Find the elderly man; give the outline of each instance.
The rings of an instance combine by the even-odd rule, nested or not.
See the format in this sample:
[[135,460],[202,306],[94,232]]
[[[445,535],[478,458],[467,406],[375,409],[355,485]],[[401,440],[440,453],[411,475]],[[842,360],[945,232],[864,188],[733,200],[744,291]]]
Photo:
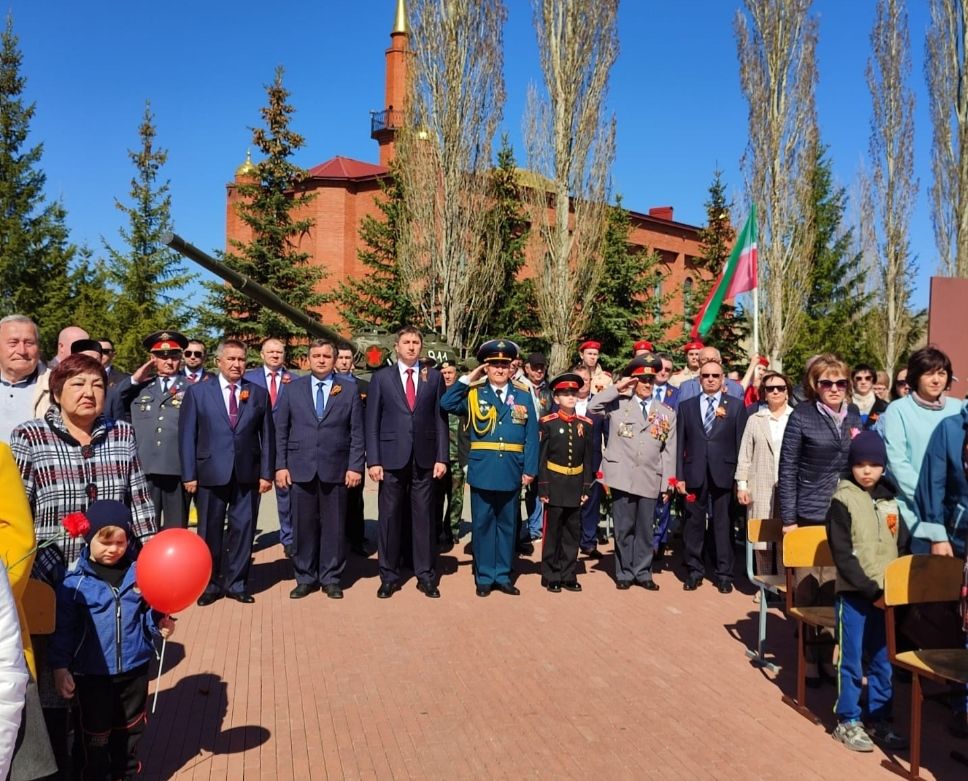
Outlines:
[[[682,404],[686,400],[702,394],[701,376],[696,376],[679,384],[678,404]],[[706,346],[699,351],[700,366],[707,362],[716,362],[722,366],[722,360],[720,352],[716,347]],[[745,390],[741,382],[725,377],[724,393],[739,399],[744,399]]]
[[36,324],[26,316],[14,314],[0,319],[0,441],[8,442],[11,431],[19,424],[42,416],[50,406],[49,375],[51,371],[40,362],[39,349],[39,334]]

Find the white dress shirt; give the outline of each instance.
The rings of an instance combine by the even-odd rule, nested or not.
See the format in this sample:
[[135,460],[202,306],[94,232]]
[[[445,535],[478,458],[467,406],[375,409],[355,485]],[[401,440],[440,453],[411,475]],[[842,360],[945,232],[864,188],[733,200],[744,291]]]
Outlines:
[[397,364],[401,385],[406,393],[407,381],[407,371],[411,369],[414,371],[412,372],[415,394],[418,389],[420,380],[420,372],[419,361],[412,366],[408,366],[398,359]]

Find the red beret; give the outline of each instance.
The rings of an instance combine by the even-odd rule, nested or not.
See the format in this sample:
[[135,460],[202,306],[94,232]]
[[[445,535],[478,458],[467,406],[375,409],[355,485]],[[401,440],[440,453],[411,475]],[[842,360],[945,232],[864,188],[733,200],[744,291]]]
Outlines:
[[635,342],[633,346],[633,351],[638,351],[643,350],[653,352],[654,348],[651,342],[647,340],[640,340]]
[[766,367],[770,366],[769,365],[769,359],[765,356],[759,356],[758,361],[759,365]]
[[593,340],[589,340],[582,343],[579,347],[579,352],[582,352],[587,349],[601,350],[601,343]]
[[704,348],[703,342],[696,340],[686,343],[683,347],[683,351],[688,352],[694,350],[700,350]]

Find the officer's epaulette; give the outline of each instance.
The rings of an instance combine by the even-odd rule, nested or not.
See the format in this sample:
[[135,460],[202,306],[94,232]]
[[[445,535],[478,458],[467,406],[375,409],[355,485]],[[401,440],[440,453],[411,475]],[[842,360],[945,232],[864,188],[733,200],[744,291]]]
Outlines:
[[559,418],[558,413],[551,413],[539,419],[541,423],[546,423],[551,422]]
[[585,423],[590,425],[594,425],[593,421],[589,418],[585,416],[580,415],[576,415],[576,418],[581,421]]
[[479,387],[483,385],[487,380],[486,376],[479,379],[469,383],[469,387]]
[[512,381],[513,387],[518,390],[530,393],[531,388],[530,390],[529,386],[517,381]]

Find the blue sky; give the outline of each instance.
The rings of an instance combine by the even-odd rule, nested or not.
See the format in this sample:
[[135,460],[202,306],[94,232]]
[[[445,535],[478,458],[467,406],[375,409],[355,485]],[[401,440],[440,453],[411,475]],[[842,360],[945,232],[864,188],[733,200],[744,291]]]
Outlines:
[[[38,105],[31,140],[43,142],[49,196],[64,200],[74,241],[100,249],[102,236],[115,243],[121,219],[112,199],[126,196],[132,170],[126,151],[135,145],[145,100],[150,98],[161,143],[170,153],[164,173],[171,181],[175,230],[206,251],[224,247],[225,186],[244,157],[276,65],[283,64],[296,112],[293,125],[308,141],[295,162],[308,168],[337,154],[375,163],[378,149],[369,136],[369,111],[383,109],[384,61],[396,0],[289,0],[273,4],[248,0],[208,0],[155,2],[50,0],[7,0],[23,55],[27,97]],[[740,160],[746,146],[746,104],[741,93],[732,23],[738,0],[623,0],[620,13],[620,54],[612,75],[609,104],[618,122],[618,150],[613,172],[614,189],[634,211],[672,204],[677,220],[700,225],[713,170],[721,168],[730,191],[738,200],[743,188]],[[870,102],[864,74],[875,0],[814,0],[814,12],[820,20],[818,107],[822,138],[830,146],[838,183],[851,189],[868,147]],[[911,244],[921,263],[914,303],[926,306],[928,278],[937,265],[928,198],[930,183],[930,127],[923,73],[924,36],[928,23],[927,2],[909,2],[916,113],[916,172],[921,186],[911,228]],[[529,0],[505,0],[510,12],[505,32],[505,72],[508,96],[503,123],[522,165],[521,126],[527,86],[540,78]]]

